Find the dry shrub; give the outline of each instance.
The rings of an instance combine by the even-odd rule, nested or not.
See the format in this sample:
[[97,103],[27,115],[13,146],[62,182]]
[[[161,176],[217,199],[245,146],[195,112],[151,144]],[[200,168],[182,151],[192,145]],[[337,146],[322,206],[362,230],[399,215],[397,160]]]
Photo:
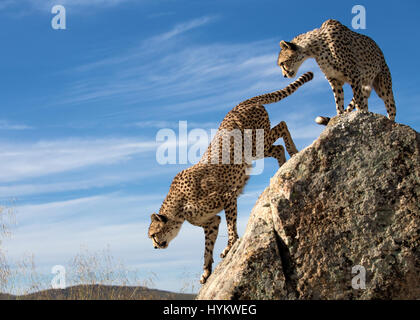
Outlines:
[[3,251],[2,244],[3,240],[11,237],[11,232],[10,230],[11,226],[15,224],[15,218],[14,211],[12,206],[10,207],[0,206],[0,293],[5,291],[8,286],[10,277],[12,272],[9,264],[6,259],[5,252]]

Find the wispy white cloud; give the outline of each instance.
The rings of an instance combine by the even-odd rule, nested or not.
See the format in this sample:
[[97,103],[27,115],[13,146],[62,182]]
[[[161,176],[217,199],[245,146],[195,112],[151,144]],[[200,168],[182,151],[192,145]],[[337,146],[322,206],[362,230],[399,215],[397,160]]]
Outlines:
[[62,0],[57,2],[56,0],[30,0],[16,1],[13,2],[25,2],[32,4],[36,8],[43,9],[47,8],[51,9],[54,5],[59,4],[63,5],[67,7],[94,7],[92,6],[106,7],[119,5],[125,3],[132,2],[132,0]]
[[[101,67],[106,65],[110,73],[100,78],[92,78],[81,75],[82,79],[71,88],[72,96],[62,99],[63,103],[81,103],[118,97],[129,103],[150,101],[154,98],[177,98],[176,102],[188,95],[190,100],[196,99],[200,96],[207,96],[235,90],[245,90],[262,78],[276,73],[277,82],[281,83],[280,71],[275,68],[275,54],[270,56],[262,52],[270,46],[269,42],[257,42],[257,43],[233,45],[226,44],[190,45],[188,49],[180,47],[169,52],[155,47],[153,60],[150,56],[144,56],[144,51],[140,54],[129,54],[100,61],[81,67],[78,71],[89,71],[93,68]],[[255,55],[264,55],[259,59],[254,59]]]
[[[133,0],[61,0],[60,3],[64,5],[81,6],[113,6],[132,1]],[[36,3],[45,2],[44,0],[29,0]],[[55,0],[48,0],[51,4],[56,3],[58,2]]]
[[[138,66],[143,63],[147,65],[149,61],[154,59],[153,54],[160,53],[158,58],[162,58],[162,53],[165,53],[165,50],[169,49],[173,43],[170,40],[174,41],[176,37],[192,30],[208,24],[216,20],[217,16],[204,16],[182,23],[176,24],[173,28],[168,31],[152,36],[141,41],[139,45],[128,49],[127,51],[102,59],[72,68],[71,71],[82,72],[90,71],[94,69],[106,67],[111,68],[117,66],[121,67],[121,65],[128,64],[132,65],[134,63]],[[79,85],[83,84],[83,82],[79,82]]]
[[131,139],[71,139],[51,141],[42,141],[31,144],[18,144],[0,143],[0,166],[2,169],[0,172],[0,183],[21,180],[27,178],[38,177],[56,173],[64,172],[91,166],[108,165],[117,163],[131,159],[134,155],[152,151],[156,146],[155,141],[138,141]]
[[[64,5],[66,9],[72,9],[72,14],[83,14],[92,12],[92,9],[102,9],[111,8],[130,3],[141,3],[140,1],[130,0],[63,0],[59,1],[53,0],[0,0],[0,11],[9,11],[18,17],[23,17],[30,14],[39,13],[51,13],[51,9],[56,5]],[[141,0],[143,3],[149,0]]]
[[78,191],[85,191],[109,187],[119,186],[122,184],[141,181],[142,179],[154,176],[167,175],[174,175],[178,169],[171,167],[165,167],[158,170],[127,170],[123,172],[121,168],[113,169],[113,173],[108,172],[97,174],[89,178],[84,178],[84,175],[73,177],[65,177],[61,176],[56,178],[57,182],[50,182],[14,183],[4,186],[0,186],[0,198],[9,199],[13,198],[14,199],[30,195],[40,195],[45,194],[52,195],[56,193]]
[[0,130],[24,130],[33,129],[32,127],[22,124],[15,124],[5,120],[0,120]]
[[[140,45],[125,52],[74,68],[71,72],[76,72],[79,80],[66,91],[72,92],[71,96],[65,96],[59,99],[63,104],[86,103],[115,99],[124,104],[155,104],[160,103],[159,110],[163,108],[193,113],[210,111],[219,108],[226,108],[231,103],[237,103],[251,96],[275,90],[287,85],[289,81],[282,78],[280,70],[275,63],[278,52],[276,39],[269,39],[247,43],[212,43],[202,44],[192,43],[176,37],[183,33],[214,21],[215,17],[203,17],[177,25],[169,31],[142,41]],[[315,63],[311,62],[303,64],[302,71],[313,70],[316,74],[316,79],[306,86],[312,89],[325,81]],[[92,71],[100,69],[101,78],[92,76]]]
[[[157,120],[151,120],[147,121],[142,121],[136,122],[132,125],[143,128],[154,128],[158,129],[167,128],[175,129],[179,128],[180,122],[173,121]],[[208,129],[217,129],[219,124],[216,122],[201,122],[187,121],[187,127],[188,129],[199,128],[207,130]]]
[[178,24],[173,28],[169,31],[154,37],[148,40],[148,43],[158,43],[169,40],[181,34],[191,30],[205,25],[215,20],[215,17],[209,16],[204,16],[184,23]]

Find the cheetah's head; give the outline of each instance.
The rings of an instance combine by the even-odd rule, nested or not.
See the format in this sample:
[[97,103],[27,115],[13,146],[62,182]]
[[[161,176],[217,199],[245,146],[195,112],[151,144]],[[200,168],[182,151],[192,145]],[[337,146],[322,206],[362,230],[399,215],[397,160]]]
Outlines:
[[285,78],[293,78],[297,74],[298,70],[303,62],[305,61],[306,57],[302,49],[297,45],[291,42],[281,41],[280,43],[281,51],[280,51],[277,64],[282,70],[282,72]]
[[164,249],[168,247],[170,241],[174,239],[177,235],[181,227],[182,223],[172,220],[163,215],[157,214],[155,213],[151,215],[151,222],[148,233],[148,237],[152,239],[154,248],[157,249]]

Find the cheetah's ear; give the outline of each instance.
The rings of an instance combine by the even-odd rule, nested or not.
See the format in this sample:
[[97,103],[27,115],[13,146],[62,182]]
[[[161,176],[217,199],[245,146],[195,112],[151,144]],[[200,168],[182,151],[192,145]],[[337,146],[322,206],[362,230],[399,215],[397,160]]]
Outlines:
[[287,42],[283,40],[280,43],[280,45],[281,49],[286,50],[288,49],[291,50],[295,51],[297,48],[298,47],[294,44],[290,42]]
[[159,214],[153,213],[151,216],[151,220],[153,221],[157,221],[166,223],[168,219],[166,218],[168,217]]

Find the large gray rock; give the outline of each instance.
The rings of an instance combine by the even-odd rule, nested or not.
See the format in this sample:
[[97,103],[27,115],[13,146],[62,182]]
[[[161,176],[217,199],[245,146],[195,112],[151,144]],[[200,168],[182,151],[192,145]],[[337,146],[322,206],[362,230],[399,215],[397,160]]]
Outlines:
[[[234,246],[226,258],[220,263],[199,293],[199,299],[420,299],[420,135],[409,127],[391,122],[383,116],[364,112],[355,112],[334,119],[314,143],[287,162],[271,180],[270,186],[261,195],[251,214],[245,234]],[[351,274],[354,266],[363,266],[366,271],[366,289],[355,290],[352,286],[352,278],[362,273]]]

